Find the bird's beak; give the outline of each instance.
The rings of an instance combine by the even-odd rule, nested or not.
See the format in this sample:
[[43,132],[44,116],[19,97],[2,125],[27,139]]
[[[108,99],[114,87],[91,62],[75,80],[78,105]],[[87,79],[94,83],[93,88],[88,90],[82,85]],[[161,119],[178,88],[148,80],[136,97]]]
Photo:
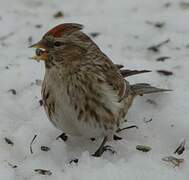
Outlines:
[[31,48],[37,48],[36,51],[36,55],[30,58],[38,61],[42,60],[44,61],[48,60],[48,54],[46,48],[47,48],[40,40],[39,42],[28,47]]
[[39,48],[46,49],[46,45],[45,47],[44,43],[41,42],[43,41],[40,41],[28,47],[31,48]]

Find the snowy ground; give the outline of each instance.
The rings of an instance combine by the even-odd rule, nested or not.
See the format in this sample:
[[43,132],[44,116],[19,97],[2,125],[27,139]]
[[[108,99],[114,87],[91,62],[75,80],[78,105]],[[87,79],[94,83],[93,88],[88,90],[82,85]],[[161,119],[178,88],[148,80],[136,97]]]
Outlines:
[[[189,53],[189,5],[187,0],[121,0],[117,1],[113,0],[74,0],[45,0],[0,0],[0,85],[0,180],[39,180],[43,179],[70,180],[106,179],[113,180],[133,180],[144,179],[165,180],[169,179],[176,180],[189,180],[189,106],[189,82],[188,77],[189,63],[188,59]],[[85,24],[85,33],[98,32],[99,36],[93,38],[105,53],[116,63],[121,63],[132,69],[152,69],[152,73],[129,78],[130,83],[147,82],[160,87],[173,89],[174,92],[137,97],[128,115],[128,125],[136,124],[140,129],[132,129],[122,133],[123,140],[110,142],[117,152],[116,156],[106,152],[102,158],[95,158],[90,155],[98,147],[99,142],[92,142],[72,137],[66,143],[55,139],[61,132],[54,128],[47,119],[43,109],[39,104],[40,96],[40,81],[35,80],[42,80],[44,75],[44,67],[42,63],[37,63],[28,58],[34,54],[33,50],[27,48],[32,42],[36,42],[49,28],[64,22],[75,22]],[[176,167],[170,162],[161,161],[164,156],[172,156],[185,159],[183,163]],[[185,151],[180,156],[173,153],[182,139],[186,139]],[[161,47],[159,52],[149,51],[148,47],[155,45],[168,39],[171,41]],[[146,153],[136,150],[137,144],[148,145],[153,149]],[[34,171],[36,169],[45,169],[51,171],[52,175],[42,175]],[[155,70],[167,70],[173,72],[171,76],[161,75]],[[64,18],[56,18],[52,16],[60,10],[64,12]],[[68,163],[74,157],[78,157],[80,160],[78,165]],[[35,134],[37,136],[32,146],[33,153],[30,152],[30,143]],[[171,58],[164,61],[156,61],[163,55]],[[47,146],[51,149],[47,152],[41,150],[41,146]],[[5,137],[11,140],[14,144],[12,145],[5,142]]]

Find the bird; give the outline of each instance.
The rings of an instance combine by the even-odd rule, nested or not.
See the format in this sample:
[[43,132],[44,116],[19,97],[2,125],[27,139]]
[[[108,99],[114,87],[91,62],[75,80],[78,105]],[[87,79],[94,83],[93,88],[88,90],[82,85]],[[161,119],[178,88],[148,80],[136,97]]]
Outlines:
[[44,108],[48,118],[54,126],[65,133],[73,136],[94,137],[102,138],[102,142],[92,156],[100,157],[109,147],[107,142],[112,140],[114,136],[126,118],[127,113],[135,97],[139,95],[169,91],[168,89],[157,88],[145,83],[140,83],[131,85],[127,80],[128,76],[150,72],[147,70],[133,70],[123,69],[122,65],[113,63],[109,57],[103,53],[97,45],[87,34],[83,32],[83,25],[75,23],[64,23],[58,25],[46,32],[38,42],[29,47],[36,48],[36,54],[31,58],[40,61],[44,61],[45,67],[45,73],[41,91]]

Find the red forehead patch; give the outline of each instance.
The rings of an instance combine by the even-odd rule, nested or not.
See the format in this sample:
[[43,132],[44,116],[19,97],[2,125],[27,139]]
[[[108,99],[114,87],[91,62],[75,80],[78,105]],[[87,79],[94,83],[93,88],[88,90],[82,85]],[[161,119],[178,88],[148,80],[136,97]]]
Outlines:
[[48,31],[45,35],[52,35],[54,37],[61,37],[61,36],[65,31],[65,33],[68,32],[72,32],[77,30],[81,30],[83,27],[82,25],[74,23],[64,23],[66,24],[61,24],[56,26]]
[[62,32],[64,29],[64,24],[59,24],[61,25],[58,25],[48,31],[45,35],[51,35],[55,37],[60,37],[62,33]]

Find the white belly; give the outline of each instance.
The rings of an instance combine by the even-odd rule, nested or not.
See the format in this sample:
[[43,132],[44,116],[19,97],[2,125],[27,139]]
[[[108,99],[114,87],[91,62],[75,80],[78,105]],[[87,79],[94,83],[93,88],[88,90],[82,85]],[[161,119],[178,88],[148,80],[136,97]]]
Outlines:
[[77,113],[71,105],[70,102],[69,98],[66,92],[63,88],[60,89],[62,90],[58,92],[57,91],[55,96],[62,97],[64,97],[64,99],[56,98],[55,109],[56,107],[56,114],[52,116],[51,121],[55,126],[56,127],[66,133],[75,136],[84,136],[89,138],[92,137],[104,136],[106,133],[104,129],[102,128],[97,124],[91,120],[88,121],[88,123],[83,120],[84,121],[80,120],[80,122],[77,117]]
[[[99,118],[96,118],[96,116],[91,117],[90,110],[87,111],[87,108],[84,100],[85,94],[76,89],[72,89],[71,98],[68,96],[67,91],[68,90],[63,83],[58,85],[57,80],[58,76],[55,76],[55,80],[52,80],[53,74],[47,73],[45,77],[43,84],[42,92],[43,98],[47,107],[52,101],[54,102],[53,106],[55,113],[50,113],[49,118],[54,125],[59,129],[68,134],[75,136],[85,136],[89,138],[91,137],[106,136],[110,136],[114,133],[117,128],[119,116],[120,108],[121,110],[123,104],[118,101],[119,99],[117,95],[112,88],[105,84],[98,87],[95,86],[94,90],[102,94],[102,97],[97,96],[97,102],[107,105],[104,109],[103,106],[98,106],[98,103],[94,105],[93,103],[90,107],[95,113]],[[80,111],[85,111],[90,113],[85,116],[81,118],[79,115]],[[75,102],[77,102],[77,106],[79,110],[75,109]],[[44,98],[47,94],[48,98]],[[45,107],[46,111],[49,109]],[[93,93],[92,91],[88,93]],[[48,80],[51,78],[51,81]],[[106,111],[107,108],[109,111]],[[108,112],[111,111],[112,113]],[[94,118],[96,119],[89,119]]]

